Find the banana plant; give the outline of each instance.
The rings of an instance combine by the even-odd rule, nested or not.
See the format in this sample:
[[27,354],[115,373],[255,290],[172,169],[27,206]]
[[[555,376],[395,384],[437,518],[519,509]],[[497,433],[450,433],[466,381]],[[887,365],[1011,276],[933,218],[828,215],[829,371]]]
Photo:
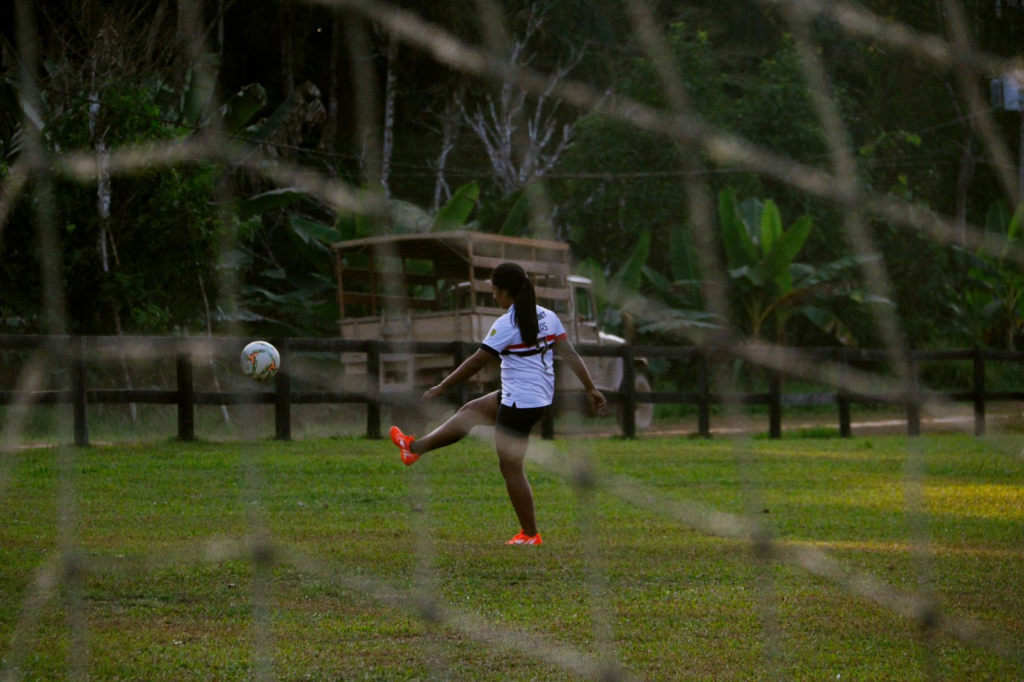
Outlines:
[[853,277],[858,267],[867,257],[844,257],[822,266],[795,262],[813,229],[811,217],[803,216],[785,230],[780,212],[775,202],[750,199],[738,204],[734,190],[727,188],[719,194],[719,218],[729,278],[735,303],[741,309],[744,329],[755,339],[763,339],[768,331],[777,343],[786,343],[789,323],[799,316],[844,345],[855,345],[856,339],[843,320],[824,304],[843,298],[859,303],[890,303],[886,300],[871,296],[854,286]]
[[670,277],[666,276],[647,266],[643,268],[643,275],[668,307],[655,315],[649,315],[647,320],[639,327],[640,331],[646,333],[664,334],[674,337],[681,335],[699,343],[704,332],[721,327],[721,321],[713,314],[706,312],[703,297],[703,284],[700,274],[698,257],[687,226],[679,223],[671,226],[669,250],[670,260]]
[[604,269],[595,259],[588,259],[580,264],[577,269],[577,274],[591,280],[599,314],[605,316],[614,311],[622,311],[639,292],[644,268],[649,255],[650,245],[650,233],[643,233],[627,259],[617,272],[611,277],[606,276]]
[[1012,216],[1006,203],[1000,199],[989,207],[986,217],[985,229],[1006,237],[1007,245],[999,257],[990,256],[980,250],[970,255],[969,286],[962,299],[968,312],[973,327],[979,330],[982,341],[997,341],[1008,350],[1015,350],[1016,339],[1024,328],[1024,273],[1007,258],[1008,251],[1022,239],[1022,224],[1024,220],[1024,204]]
[[[676,283],[647,265],[651,244],[650,233],[642,233],[638,241],[621,267],[611,276],[606,276],[604,269],[596,260],[589,259],[578,265],[577,274],[591,280],[599,314],[609,328],[633,325],[640,333],[668,334],[673,335],[681,332],[691,337],[701,331],[719,326],[711,315],[703,311],[699,293],[699,283],[695,288],[688,286],[682,288],[675,285],[684,282],[689,285],[697,280],[695,263],[681,258],[679,268],[673,268],[673,275],[679,277]],[[647,299],[639,295],[645,280],[659,302],[652,307]],[[682,228],[673,228],[673,253],[681,243]]]

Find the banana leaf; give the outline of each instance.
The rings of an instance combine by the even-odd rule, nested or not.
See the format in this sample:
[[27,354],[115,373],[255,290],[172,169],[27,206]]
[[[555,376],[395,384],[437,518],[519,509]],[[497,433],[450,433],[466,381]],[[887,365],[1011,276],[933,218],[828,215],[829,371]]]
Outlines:
[[254,83],[244,86],[227,101],[222,108],[222,130],[230,135],[238,134],[267,103],[267,95],[265,89],[258,83]]
[[330,251],[330,245],[342,239],[340,232],[335,228],[303,218],[293,216],[289,220],[292,229],[305,243]]
[[433,231],[441,231],[456,230],[464,227],[470,216],[479,203],[480,188],[476,182],[470,182],[458,188],[446,204],[439,209],[435,217]]
[[182,96],[180,123],[186,126],[194,126],[200,123],[204,111],[212,98],[216,84],[217,62],[217,55],[207,54],[189,69],[187,84]]
[[792,281],[789,269],[791,264],[808,239],[813,224],[809,216],[804,216],[788,229],[780,234],[775,241],[771,250],[758,265],[759,274],[766,281],[775,281],[784,294],[792,290]]
[[1010,221],[1010,214],[1006,202],[1002,200],[997,200],[990,205],[986,213],[985,228],[988,231],[1002,234],[1006,232],[1006,227]]
[[856,346],[856,340],[854,335],[841,319],[829,311],[811,306],[805,306],[793,312],[801,315],[822,331],[846,346]]
[[284,208],[306,198],[308,194],[305,189],[297,187],[281,188],[262,193],[239,201],[236,205],[236,211],[239,218],[243,220],[254,216],[261,215],[272,210]]
[[689,228],[683,224],[672,224],[670,235],[670,267],[673,280],[680,281],[698,279],[698,257]]
[[776,241],[781,235],[783,231],[782,220],[780,212],[775,202],[771,200],[767,200],[764,204],[760,219],[760,243],[762,254],[770,254]]
[[648,258],[651,240],[650,232],[645,232],[640,235],[639,240],[624,265],[608,282],[608,297],[620,305],[637,294],[640,288],[643,268]]
[[530,204],[544,189],[542,183],[536,183],[520,191],[519,195],[513,204],[499,232],[502,236],[528,236],[532,234],[529,215]]
[[429,232],[434,223],[434,218],[422,208],[410,202],[395,199],[391,199],[387,203],[385,210],[386,220],[395,234],[423,233]]
[[755,246],[740,215],[736,202],[734,189],[726,188],[719,194],[719,218],[723,236],[723,242],[728,268],[732,270],[756,264],[757,254]]

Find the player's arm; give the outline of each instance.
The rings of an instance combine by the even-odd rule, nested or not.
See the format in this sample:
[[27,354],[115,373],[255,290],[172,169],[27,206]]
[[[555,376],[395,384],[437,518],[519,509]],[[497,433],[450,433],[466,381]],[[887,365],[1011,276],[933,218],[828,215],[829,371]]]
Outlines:
[[554,342],[554,349],[558,356],[563,359],[580,381],[586,391],[588,399],[595,412],[602,414],[607,404],[607,400],[595,385],[586,366],[568,338],[562,338]]
[[468,358],[439,384],[426,391],[423,395],[424,399],[434,398],[441,395],[451,387],[473,376],[491,361],[493,355],[481,348]]

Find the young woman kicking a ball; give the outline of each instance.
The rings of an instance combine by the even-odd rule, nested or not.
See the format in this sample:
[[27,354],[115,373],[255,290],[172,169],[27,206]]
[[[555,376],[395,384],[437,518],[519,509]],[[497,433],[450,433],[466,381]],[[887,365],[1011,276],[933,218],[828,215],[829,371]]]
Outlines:
[[427,452],[450,445],[462,439],[477,425],[495,426],[495,445],[508,494],[522,530],[505,544],[514,545],[539,545],[543,542],[537,529],[532,491],[523,469],[529,434],[553,400],[554,386],[553,352],[563,359],[583,384],[590,404],[600,415],[608,402],[594,384],[584,363],[569,341],[562,324],[552,311],[537,305],[533,285],[520,265],[506,262],[494,268],[491,279],[495,301],[507,313],[495,321],[479,349],[440,383],[424,393],[424,399],[436,398],[453,386],[473,376],[494,358],[501,358],[501,389],[469,402],[443,424],[423,438],[415,439],[402,433],[396,425],[391,428],[390,436],[406,465],[411,465]]

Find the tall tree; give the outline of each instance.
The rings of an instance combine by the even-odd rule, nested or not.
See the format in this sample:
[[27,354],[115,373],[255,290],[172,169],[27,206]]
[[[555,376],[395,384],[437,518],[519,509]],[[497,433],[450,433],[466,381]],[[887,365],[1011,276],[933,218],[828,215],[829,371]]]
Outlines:
[[[471,114],[463,106],[463,114],[466,122],[485,149],[493,171],[493,178],[503,196],[508,196],[531,185],[551,170],[572,142],[573,123],[560,120],[560,105],[550,98],[552,91],[567,78],[582,56],[578,53],[568,62],[557,67],[551,76],[547,90],[533,101],[528,101],[527,94],[510,79],[502,83],[499,96],[486,95],[484,103],[476,105]],[[544,12],[534,4],[530,9],[523,34],[515,38],[509,47],[508,60],[512,70],[531,61],[530,44],[544,24]]]

